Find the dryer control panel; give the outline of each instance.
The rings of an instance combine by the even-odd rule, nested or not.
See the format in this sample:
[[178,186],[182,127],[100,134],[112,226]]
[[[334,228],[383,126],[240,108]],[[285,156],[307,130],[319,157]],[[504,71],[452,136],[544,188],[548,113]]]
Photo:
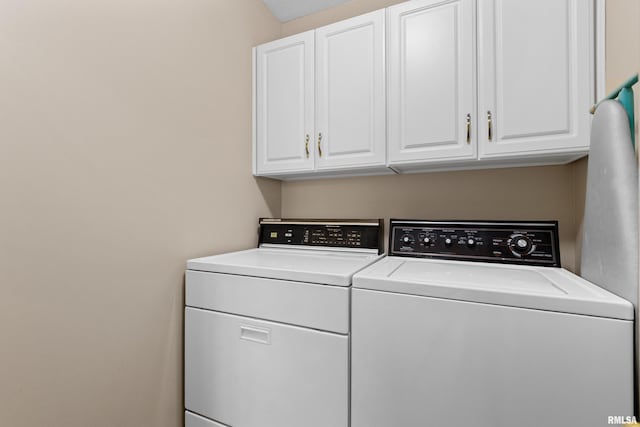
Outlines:
[[471,261],[496,262],[526,265],[560,267],[560,259],[557,221],[450,221],[404,220],[392,219],[390,225],[389,254],[395,256],[408,256],[422,258],[434,258]]
[[376,250],[378,254],[382,254],[384,249],[383,240],[383,220],[326,220],[292,219],[269,219],[260,219],[259,238],[259,244],[285,245],[330,248],[357,249],[365,249]]

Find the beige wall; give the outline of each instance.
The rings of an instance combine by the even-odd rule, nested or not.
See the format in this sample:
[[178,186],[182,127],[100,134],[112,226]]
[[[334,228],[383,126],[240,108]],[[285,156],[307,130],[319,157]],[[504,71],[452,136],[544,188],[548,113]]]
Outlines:
[[256,217],[280,214],[280,183],[251,177],[251,46],[279,37],[281,28],[259,0],[4,0],[0,6],[0,427],[171,427],[182,425],[182,361],[183,273],[186,259],[255,245]]

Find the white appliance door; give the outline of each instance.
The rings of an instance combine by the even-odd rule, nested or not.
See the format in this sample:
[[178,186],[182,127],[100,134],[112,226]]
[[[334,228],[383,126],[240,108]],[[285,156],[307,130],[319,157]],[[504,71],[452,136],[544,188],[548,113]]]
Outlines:
[[352,289],[352,427],[400,427],[466,425],[477,427],[604,426],[609,415],[633,415],[633,335],[633,323],[628,321],[407,295]]
[[346,427],[348,423],[348,337],[344,336],[205,310],[185,308],[185,409],[234,427]]

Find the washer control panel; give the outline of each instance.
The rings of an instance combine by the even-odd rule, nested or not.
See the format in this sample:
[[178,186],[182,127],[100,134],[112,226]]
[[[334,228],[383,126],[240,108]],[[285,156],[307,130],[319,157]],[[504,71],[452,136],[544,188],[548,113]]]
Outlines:
[[434,258],[470,261],[497,262],[528,265],[560,267],[558,221],[450,221],[405,220],[392,219],[390,225],[389,254],[395,256],[408,256],[422,258]]
[[274,219],[260,219],[259,228],[259,245],[268,244],[353,249],[376,249],[379,254],[383,253],[383,220],[318,220]]

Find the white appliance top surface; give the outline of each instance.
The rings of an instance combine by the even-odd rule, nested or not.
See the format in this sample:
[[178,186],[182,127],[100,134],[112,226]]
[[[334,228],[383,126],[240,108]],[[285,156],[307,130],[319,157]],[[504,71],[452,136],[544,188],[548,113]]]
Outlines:
[[633,304],[561,268],[521,266],[472,262],[416,259],[400,257],[389,257],[365,269],[353,277],[353,287],[423,296],[510,306],[630,320],[634,317]]
[[295,281],[343,286],[350,286],[352,277],[356,273],[383,256],[375,254],[344,251],[304,249],[263,248],[265,247],[189,260],[187,264],[187,269],[211,272],[242,275]]

